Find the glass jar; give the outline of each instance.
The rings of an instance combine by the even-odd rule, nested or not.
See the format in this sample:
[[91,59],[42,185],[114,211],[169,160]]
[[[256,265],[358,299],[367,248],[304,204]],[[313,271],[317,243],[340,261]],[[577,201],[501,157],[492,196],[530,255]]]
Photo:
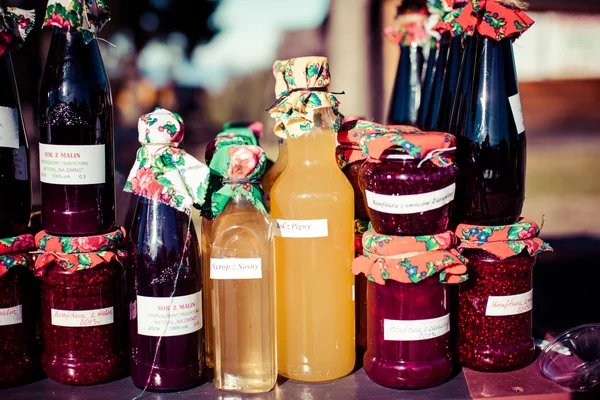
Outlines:
[[0,364],[0,387],[9,387],[27,383],[33,381],[41,371],[36,339],[36,323],[39,294],[37,284],[29,267],[13,267],[0,276],[0,347],[1,351]]
[[[369,218],[366,207],[363,194],[359,186],[359,172],[361,167],[364,162],[364,159],[348,163],[341,168],[344,174],[352,186],[354,193],[354,210],[355,218],[365,220]],[[336,147],[336,158],[340,167],[342,166],[339,161],[341,154],[345,152],[361,152],[361,148],[358,144],[342,143]]]
[[[355,303],[356,313],[355,321],[356,329],[356,344],[358,349],[364,351],[367,345],[367,277],[363,274],[355,275],[355,293],[356,299]],[[364,233],[368,228],[369,221],[357,219],[354,224],[355,238],[355,257],[358,257],[363,254],[363,248],[362,241]]]
[[414,159],[402,153],[399,148],[392,148],[385,151],[380,158],[380,162],[365,162],[359,171],[359,184],[366,200],[368,216],[372,223],[374,230],[381,234],[409,236],[437,234],[447,230],[449,219],[449,211],[454,198],[457,168],[454,164],[444,167],[440,167],[428,160],[424,161]]
[[450,348],[450,329],[449,320],[450,300],[447,286],[443,284],[434,276],[417,283],[403,283],[388,279],[383,286],[372,281],[367,281],[368,332],[368,346],[364,358],[364,368],[369,378],[379,385],[396,388],[409,389],[427,388],[441,384],[449,377],[452,370],[452,362]]
[[465,249],[462,253],[468,259],[469,281],[460,284],[459,291],[458,318],[458,350],[460,363],[465,367],[480,371],[493,372],[504,372],[518,369],[527,365],[534,357],[535,348],[532,333],[532,272],[537,256],[532,256],[526,251],[505,259],[501,259],[485,251],[476,249]]
[[42,358],[42,366],[48,377],[60,383],[74,385],[89,385],[107,382],[122,376],[125,369],[126,335],[127,318],[126,307],[126,273],[118,261],[114,260],[105,264],[101,264],[89,269],[70,272],[53,262],[47,266],[42,276],[41,294],[44,347]]

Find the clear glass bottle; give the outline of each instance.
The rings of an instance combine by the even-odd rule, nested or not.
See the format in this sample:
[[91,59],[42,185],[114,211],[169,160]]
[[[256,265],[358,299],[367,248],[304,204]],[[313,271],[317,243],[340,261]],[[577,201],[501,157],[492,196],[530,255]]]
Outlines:
[[262,184],[264,192],[264,198],[265,204],[268,210],[270,210],[270,193],[273,186],[275,182],[283,172],[287,166],[288,162],[288,152],[287,143],[286,139],[278,138],[278,148],[279,152],[277,160],[274,163],[267,171],[264,176]]
[[[224,211],[215,218],[212,228],[211,267],[212,298],[215,348],[215,364],[214,383],[217,389],[253,393],[270,391],[274,386],[277,379],[275,305],[275,263],[272,230],[270,217],[264,212],[258,209],[245,197],[236,193],[230,200]],[[249,184],[241,181],[240,184]]]
[[28,225],[31,211],[31,184],[29,168],[29,150],[26,132],[22,117],[20,102],[10,52],[8,48],[0,57],[0,185],[9,195],[0,196],[0,238],[12,237],[22,234]]
[[40,147],[40,164],[43,226],[47,232],[59,235],[90,235],[111,231],[115,222],[115,199],[113,134],[113,107],[110,87],[96,38],[86,44],[84,34],[79,30],[55,27],[53,33],[41,85],[39,107]]
[[342,377],[351,372],[355,362],[354,278],[349,270],[354,254],[354,193],[351,185],[338,167],[335,158],[336,136],[332,120],[325,120],[325,129],[315,127],[301,137],[288,140],[288,166],[274,185],[271,192],[272,216],[276,219],[281,233],[275,237],[277,274],[278,357],[280,374],[288,378],[303,381],[327,381]]

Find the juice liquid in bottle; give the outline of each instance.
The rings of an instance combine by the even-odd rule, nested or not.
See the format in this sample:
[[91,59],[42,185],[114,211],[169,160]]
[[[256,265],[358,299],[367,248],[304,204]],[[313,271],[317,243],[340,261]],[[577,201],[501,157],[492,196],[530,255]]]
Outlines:
[[[50,233],[60,235],[90,235],[111,231],[115,222],[115,195],[113,133],[113,107],[109,82],[94,33],[98,31],[109,18],[108,11],[100,1],[73,2],[66,8],[57,0],[50,0],[46,14],[53,17],[46,19],[45,26],[55,26],[41,83],[39,107],[40,147],[40,164],[43,228]],[[84,26],[83,21],[89,21],[90,27]]]
[[[342,118],[337,111],[338,102],[332,94],[321,91],[329,86],[329,71],[327,59],[323,57],[305,57],[275,62],[274,71],[277,78],[283,70],[284,84],[276,83],[276,94],[282,98],[270,110],[271,117],[279,119],[275,130],[288,134],[288,166],[271,189],[271,209],[277,226],[275,239],[277,287],[278,355],[279,373],[288,378],[302,381],[321,382],[340,378],[351,372],[355,362],[355,327],[354,278],[350,270],[354,254],[353,224],[354,214],[353,188],[336,164],[335,156],[336,134]],[[303,98],[310,104],[321,104],[321,108],[309,109],[311,116],[300,110],[301,118],[288,119],[287,109],[294,106],[298,111]],[[296,88],[307,88],[303,90],[289,92]],[[315,91],[310,88],[322,88]]]
[[288,163],[288,155],[287,142],[285,138],[278,137],[278,145],[279,153],[277,159],[272,166],[268,169],[263,178],[262,186],[264,191],[264,199],[267,209],[270,210],[270,193],[273,186],[275,182],[284,171]]
[[213,207],[217,215],[212,226],[212,237],[210,278],[212,289],[212,300],[215,348],[214,385],[221,390],[253,393],[270,391],[277,381],[277,370],[275,308],[275,262],[271,220],[264,206],[260,182],[266,163],[266,154],[257,146],[230,146],[217,151],[211,165],[211,172],[223,176],[223,188],[213,195]]

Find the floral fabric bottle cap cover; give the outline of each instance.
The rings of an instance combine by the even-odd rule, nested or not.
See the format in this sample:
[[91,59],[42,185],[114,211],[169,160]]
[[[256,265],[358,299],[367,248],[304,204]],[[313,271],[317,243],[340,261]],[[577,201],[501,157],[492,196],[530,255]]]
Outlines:
[[[278,98],[274,105],[269,109],[269,115],[277,121],[274,130],[275,134],[281,137],[297,138],[316,127],[324,128],[329,124],[322,119],[329,117],[333,119],[334,128],[337,132],[343,118],[338,109],[340,103],[334,95],[329,91],[330,79],[329,63],[326,57],[300,57],[274,63],[273,72],[276,79],[275,93]],[[332,110],[329,115],[321,111],[326,108]],[[280,78],[283,73],[283,82]]]
[[476,32],[485,37],[488,37],[498,41],[506,38],[515,39],[532,26],[534,22],[528,15],[519,8],[523,3],[517,0],[505,0],[501,2],[494,0],[471,0],[456,17],[447,17],[452,25],[451,31],[455,34],[462,34],[466,36],[471,36]]
[[0,277],[10,269],[16,267],[25,267],[29,268],[31,264],[31,256],[27,253],[35,248],[34,235],[28,234],[18,236],[4,239],[0,239]]
[[219,190],[212,194],[212,212],[216,215],[220,214],[225,208],[230,198],[236,194],[240,194],[247,198],[255,207],[262,211],[267,212],[263,198],[263,193],[259,183],[265,171],[266,159],[266,155],[262,148],[255,146],[242,146],[232,145],[217,150],[210,164],[210,168],[211,172],[223,178],[223,185]]
[[103,0],[48,0],[43,27],[50,26],[75,30],[81,32],[86,42],[91,41],[110,19],[110,12]]
[[398,8],[396,21],[394,25],[384,28],[384,35],[393,43],[403,46],[410,46],[414,44],[418,46],[426,44],[430,37],[426,29],[426,23],[428,16],[428,11],[425,1],[404,0]]
[[144,115],[139,119],[138,126],[139,140],[142,145],[137,153],[135,162],[130,172],[124,191],[150,199],[156,198],[163,203],[178,210],[189,214],[193,205],[200,207],[204,202],[206,196],[209,173],[209,168],[181,149],[177,147],[184,136],[184,126],[183,121],[179,115],[162,108],[158,108],[151,113]]
[[4,7],[0,6],[0,56],[5,52],[7,48],[18,49],[22,46],[26,38],[33,28],[35,21],[35,10],[25,10],[14,7]]

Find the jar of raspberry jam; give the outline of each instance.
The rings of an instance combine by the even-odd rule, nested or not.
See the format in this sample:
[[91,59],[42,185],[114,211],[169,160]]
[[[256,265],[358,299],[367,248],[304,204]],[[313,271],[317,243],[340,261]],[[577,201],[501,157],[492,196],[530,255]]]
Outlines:
[[464,260],[454,248],[457,242],[453,232],[448,231],[438,235],[410,237],[380,235],[370,228],[363,237],[364,255],[355,259],[352,268],[354,274],[364,274],[367,278],[367,349],[363,359],[363,366],[368,377],[376,383],[388,387],[407,389],[427,388],[441,384],[450,376],[453,366],[450,344],[450,316],[451,300],[447,283],[458,283],[466,279]]
[[537,238],[539,229],[532,220],[520,219],[516,224],[505,226],[487,226],[458,225],[457,234],[463,241],[460,246],[461,252],[468,260],[469,280],[459,285],[458,304],[458,332],[457,343],[459,360],[462,366],[480,371],[493,372],[506,372],[524,367],[533,359],[535,351],[532,328],[533,268],[538,253],[552,250],[549,245]]
[[0,362],[0,387],[10,387],[31,382],[41,373],[36,338],[36,321],[38,309],[39,295],[37,284],[32,272],[33,263],[26,251],[34,249],[33,235],[22,235],[17,237],[5,239],[0,239],[0,347],[1,351]]
[[350,162],[343,161],[343,153],[352,153],[359,154],[361,153],[360,146],[347,143],[340,143],[336,149],[336,160],[338,161],[338,165],[354,189],[354,209],[355,217],[359,219],[368,219],[368,215],[365,204],[363,194],[360,189],[358,181],[359,177],[359,171],[364,161],[364,158]]
[[368,214],[375,230],[381,234],[411,236],[441,233],[448,228],[450,208],[454,198],[458,168],[453,164],[451,155],[454,149],[454,137],[448,134],[434,133],[397,134],[370,135],[363,138],[361,144],[369,157],[359,171],[359,184],[366,200]]
[[44,348],[42,356],[42,366],[47,376],[57,382],[72,385],[92,385],[110,381],[122,376],[125,370],[127,326],[126,281],[127,256],[125,252],[110,247],[122,245],[123,236],[115,232],[95,237],[72,238],[51,236],[42,231],[36,237],[36,243],[42,252],[36,260],[36,273],[41,279],[41,307]]

